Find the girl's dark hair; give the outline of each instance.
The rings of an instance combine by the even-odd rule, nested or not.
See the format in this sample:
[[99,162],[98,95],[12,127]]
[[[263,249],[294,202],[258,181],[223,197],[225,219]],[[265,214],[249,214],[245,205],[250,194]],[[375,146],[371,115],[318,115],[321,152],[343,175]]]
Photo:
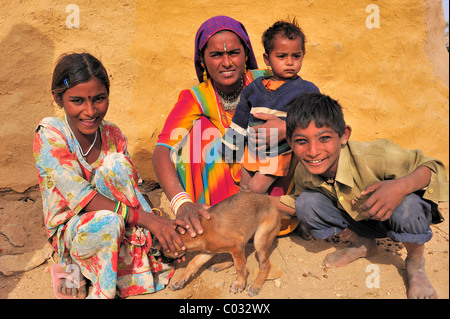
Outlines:
[[65,54],[60,57],[56,65],[53,73],[51,90],[56,96],[56,98],[60,100],[67,89],[76,86],[77,84],[89,81],[92,77],[96,77],[106,88],[108,94],[109,96],[109,88],[110,84],[108,75],[106,69],[100,61],[89,53],[73,53],[69,54]]
[[315,123],[316,127],[321,128],[319,127],[327,126],[331,128],[341,137],[344,133],[346,124],[340,104],[335,100],[326,95],[319,93],[304,93],[293,101],[287,114],[286,123],[286,136],[291,140],[293,133],[298,126],[305,130],[313,120]]
[[303,54],[306,53],[305,49],[305,45],[306,39],[305,35],[301,29],[298,25],[295,18],[294,18],[292,22],[284,21],[280,21],[282,20],[276,22],[263,33],[262,37],[262,41],[266,54],[268,55],[272,52],[273,48],[273,42],[276,35],[280,35],[291,40],[299,38],[301,42]]

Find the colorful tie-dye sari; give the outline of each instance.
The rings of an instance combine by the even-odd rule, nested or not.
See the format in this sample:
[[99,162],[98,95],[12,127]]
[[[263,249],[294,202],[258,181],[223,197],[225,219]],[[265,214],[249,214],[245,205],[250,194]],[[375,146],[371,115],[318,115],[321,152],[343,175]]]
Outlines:
[[[210,80],[180,93],[178,101],[170,113],[166,121],[158,140],[157,145],[168,147],[172,152],[172,159],[175,164],[179,179],[186,191],[195,202],[213,205],[238,192],[239,188],[241,164],[237,163],[227,163],[223,158],[220,152],[221,147],[221,138],[229,126],[233,113],[225,111],[216,93]],[[269,75],[268,70],[252,70],[247,72],[245,79],[245,86],[257,77]],[[284,180],[280,179],[271,192],[272,195],[281,195],[286,194],[289,184]]]

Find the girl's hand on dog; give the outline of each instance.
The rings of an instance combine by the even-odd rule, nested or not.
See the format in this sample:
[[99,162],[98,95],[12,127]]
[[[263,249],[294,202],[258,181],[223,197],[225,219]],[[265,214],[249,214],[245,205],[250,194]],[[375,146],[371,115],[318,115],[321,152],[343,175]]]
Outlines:
[[182,226],[178,227],[178,231],[182,234],[184,234],[186,229],[188,231],[191,237],[195,237],[198,234],[202,234],[203,230],[202,226],[200,222],[200,218],[202,217],[208,220],[210,217],[208,210],[210,206],[206,204],[192,203],[189,202],[182,205],[178,210],[177,216],[177,220],[179,219],[183,221],[187,226],[186,228]]
[[167,218],[147,213],[147,214],[141,214],[138,224],[146,228],[157,238],[161,245],[164,250],[168,252],[173,252],[176,256],[178,250],[175,245],[175,244],[179,246],[183,250],[185,250],[185,246],[176,229],[178,227],[187,228],[188,226],[184,221],[179,219],[171,220]]

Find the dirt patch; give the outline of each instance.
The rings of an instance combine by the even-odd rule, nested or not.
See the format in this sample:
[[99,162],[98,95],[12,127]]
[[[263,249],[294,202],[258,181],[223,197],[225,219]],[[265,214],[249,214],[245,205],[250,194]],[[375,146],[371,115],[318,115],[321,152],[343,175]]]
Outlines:
[[[379,253],[375,256],[358,260],[345,267],[326,271],[321,266],[326,254],[347,245],[335,239],[305,241],[295,234],[275,239],[271,253],[272,270],[259,295],[251,298],[245,293],[233,294],[228,290],[236,275],[233,267],[218,273],[206,269],[208,264],[190,281],[184,289],[177,291],[166,289],[154,294],[130,297],[129,299],[279,299],[401,299],[406,298],[404,259],[406,255],[406,251],[402,244],[386,239],[378,241]],[[0,190],[0,231],[6,225],[18,225],[13,244],[5,234],[0,234],[0,261],[7,256],[23,257],[28,256],[41,259],[41,263],[37,262],[31,269],[17,272],[8,276],[0,273],[0,299],[41,298],[54,299],[49,268],[54,262],[52,257],[45,255],[45,249],[48,248],[42,214],[42,204],[38,188],[34,186],[23,193],[17,193],[10,190]],[[449,217],[448,202],[439,206],[446,220],[441,224],[432,226],[434,236],[426,246],[426,265],[428,275],[440,298],[449,299]],[[156,183],[145,183],[148,194],[154,205],[161,208],[166,215],[170,216],[166,198]],[[258,264],[252,244],[248,244],[247,249],[249,276],[249,283],[255,278]],[[193,254],[188,253],[186,262],[173,264],[176,268],[175,279],[180,275]],[[217,255],[209,264],[231,258],[225,255]]]

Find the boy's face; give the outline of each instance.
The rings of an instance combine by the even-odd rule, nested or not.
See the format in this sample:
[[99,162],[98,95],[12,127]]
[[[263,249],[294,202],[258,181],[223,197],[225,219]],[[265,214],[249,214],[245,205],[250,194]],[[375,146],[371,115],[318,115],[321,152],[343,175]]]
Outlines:
[[306,129],[303,129],[298,125],[288,142],[297,158],[308,170],[311,174],[318,175],[328,178],[334,178],[336,175],[341,146],[346,145],[351,134],[351,127],[347,125],[343,134],[340,138],[338,133],[328,126],[317,128],[313,120]]
[[266,52],[263,56],[266,65],[271,67],[272,69],[274,79],[281,81],[291,78],[296,75],[301,70],[304,54],[300,37],[291,40],[278,34],[273,41],[273,49],[267,56]]

